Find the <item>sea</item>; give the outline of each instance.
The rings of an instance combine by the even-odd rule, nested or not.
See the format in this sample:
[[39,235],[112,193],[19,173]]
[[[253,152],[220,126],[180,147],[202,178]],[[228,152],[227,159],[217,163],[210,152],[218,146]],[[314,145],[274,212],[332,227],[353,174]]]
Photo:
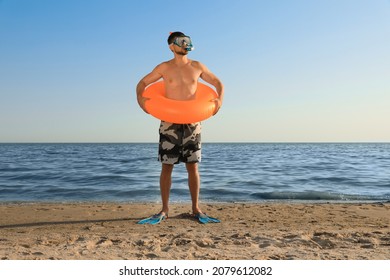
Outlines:
[[[200,202],[267,202],[271,201],[302,202],[390,202],[390,143],[202,143],[202,161],[199,165],[201,180]],[[78,144],[70,143],[56,144],[0,144],[0,203],[23,202],[160,202],[159,180],[161,165],[157,160],[158,144],[152,143]],[[184,164],[177,164],[173,171],[170,201],[184,203],[191,201],[187,181],[187,172]]]

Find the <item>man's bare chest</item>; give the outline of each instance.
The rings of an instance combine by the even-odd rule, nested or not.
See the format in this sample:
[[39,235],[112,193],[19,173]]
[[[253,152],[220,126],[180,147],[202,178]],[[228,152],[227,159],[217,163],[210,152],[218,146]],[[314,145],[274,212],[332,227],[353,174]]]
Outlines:
[[174,67],[170,67],[163,75],[166,80],[177,81],[188,81],[197,80],[199,77],[201,73],[202,72],[198,69],[189,65],[185,65],[187,66],[178,67],[178,66]]

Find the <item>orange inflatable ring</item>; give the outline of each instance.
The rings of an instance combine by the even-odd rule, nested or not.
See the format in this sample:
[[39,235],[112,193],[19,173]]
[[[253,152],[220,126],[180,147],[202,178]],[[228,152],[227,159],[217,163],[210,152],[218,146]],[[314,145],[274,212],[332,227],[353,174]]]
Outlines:
[[153,84],[146,88],[143,94],[143,96],[151,99],[145,102],[146,111],[156,118],[167,122],[181,124],[193,123],[202,121],[212,116],[215,110],[216,103],[211,101],[218,97],[217,93],[210,87],[202,83],[198,83],[195,99],[182,101],[180,100],[169,99],[165,97],[165,86],[163,81],[161,81]]

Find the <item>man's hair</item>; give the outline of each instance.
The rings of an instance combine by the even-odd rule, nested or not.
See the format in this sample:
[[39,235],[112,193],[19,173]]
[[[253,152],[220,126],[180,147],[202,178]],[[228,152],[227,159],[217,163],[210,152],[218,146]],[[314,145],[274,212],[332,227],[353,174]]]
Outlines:
[[175,32],[172,32],[168,38],[167,40],[168,44],[169,45],[173,43],[174,43],[174,41],[176,38],[177,37],[187,36],[183,33],[178,31]]

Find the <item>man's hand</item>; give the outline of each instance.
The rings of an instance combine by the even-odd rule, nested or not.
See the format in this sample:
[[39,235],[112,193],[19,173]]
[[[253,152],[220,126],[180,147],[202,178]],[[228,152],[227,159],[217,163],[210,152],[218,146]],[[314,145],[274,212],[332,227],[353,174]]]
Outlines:
[[150,100],[150,98],[146,98],[142,96],[137,98],[139,105],[144,112],[148,114],[150,114],[146,109],[145,103],[149,100]]
[[216,98],[210,101],[215,103],[215,109],[213,115],[216,115],[221,107],[222,105],[222,101],[218,98]]

